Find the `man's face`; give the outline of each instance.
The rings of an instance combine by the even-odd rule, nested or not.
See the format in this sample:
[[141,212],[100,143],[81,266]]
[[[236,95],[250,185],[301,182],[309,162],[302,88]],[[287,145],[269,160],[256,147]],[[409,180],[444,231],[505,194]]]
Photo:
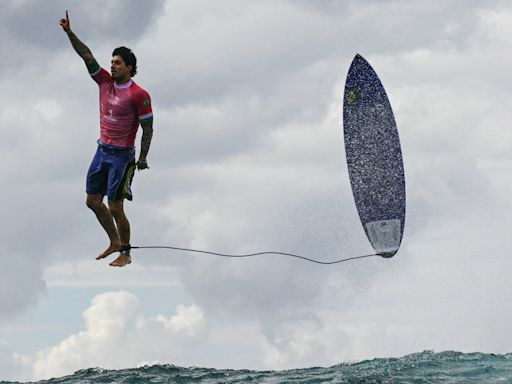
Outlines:
[[132,67],[131,65],[126,65],[122,57],[118,55],[112,56],[111,65],[111,75],[114,80],[123,80],[127,81],[131,78],[130,74]]

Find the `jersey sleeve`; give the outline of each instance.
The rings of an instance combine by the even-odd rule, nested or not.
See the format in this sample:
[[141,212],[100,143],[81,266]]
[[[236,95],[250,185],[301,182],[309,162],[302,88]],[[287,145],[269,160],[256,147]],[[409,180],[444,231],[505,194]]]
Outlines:
[[112,81],[110,74],[103,68],[99,67],[98,68],[94,73],[90,73],[90,75],[95,82],[99,85],[100,85],[104,83]]
[[153,117],[150,95],[144,90],[140,88],[140,92],[138,92],[135,103],[136,108],[139,121],[151,118]]

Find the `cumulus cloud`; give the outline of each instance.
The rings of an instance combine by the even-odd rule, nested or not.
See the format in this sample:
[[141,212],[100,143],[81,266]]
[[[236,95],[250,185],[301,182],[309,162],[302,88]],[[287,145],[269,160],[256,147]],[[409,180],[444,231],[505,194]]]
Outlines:
[[153,359],[160,361],[161,359],[170,360],[180,354],[183,346],[190,348],[189,340],[199,338],[205,331],[205,320],[201,310],[196,306],[178,306],[175,314],[169,317],[161,314],[151,318],[145,318],[139,314],[140,307],[139,298],[123,290],[118,292],[107,292],[94,297],[90,306],[83,314],[85,324],[83,330],[66,338],[57,345],[37,353],[33,362],[33,377],[37,379],[53,377],[69,374],[84,367],[99,367],[111,369],[127,368],[140,365]]
[[85,330],[67,338],[54,347],[46,351],[39,352],[34,363],[34,377],[48,377],[64,375],[86,366],[100,366],[105,356],[116,356],[123,338],[127,322],[139,307],[138,299],[134,296],[125,292],[107,293],[94,298],[90,307],[84,312]]

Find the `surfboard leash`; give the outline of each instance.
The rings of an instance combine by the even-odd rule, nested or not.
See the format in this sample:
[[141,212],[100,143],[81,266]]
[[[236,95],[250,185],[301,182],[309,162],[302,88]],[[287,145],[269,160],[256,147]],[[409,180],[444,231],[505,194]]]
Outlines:
[[325,265],[329,265],[336,264],[353,260],[378,256],[383,256],[377,253],[371,254],[340,259],[332,261],[322,261],[295,254],[275,251],[268,251],[255,253],[235,255],[195,249],[170,246],[124,246],[122,250],[124,251],[128,251],[132,249],[164,249],[197,253],[203,254],[207,254],[221,257],[234,258],[245,258],[273,254],[296,258],[314,263]]

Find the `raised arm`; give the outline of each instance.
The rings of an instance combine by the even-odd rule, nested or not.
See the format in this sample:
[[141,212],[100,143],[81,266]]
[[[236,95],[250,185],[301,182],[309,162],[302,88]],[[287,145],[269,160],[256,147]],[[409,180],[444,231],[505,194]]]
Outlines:
[[65,17],[60,19],[59,24],[63,29],[66,33],[70,41],[72,46],[77,53],[84,61],[90,73],[93,73],[99,69],[99,66],[92,53],[90,49],[81,41],[78,38],[72,31],[70,27],[70,23],[68,13],[66,9]]

